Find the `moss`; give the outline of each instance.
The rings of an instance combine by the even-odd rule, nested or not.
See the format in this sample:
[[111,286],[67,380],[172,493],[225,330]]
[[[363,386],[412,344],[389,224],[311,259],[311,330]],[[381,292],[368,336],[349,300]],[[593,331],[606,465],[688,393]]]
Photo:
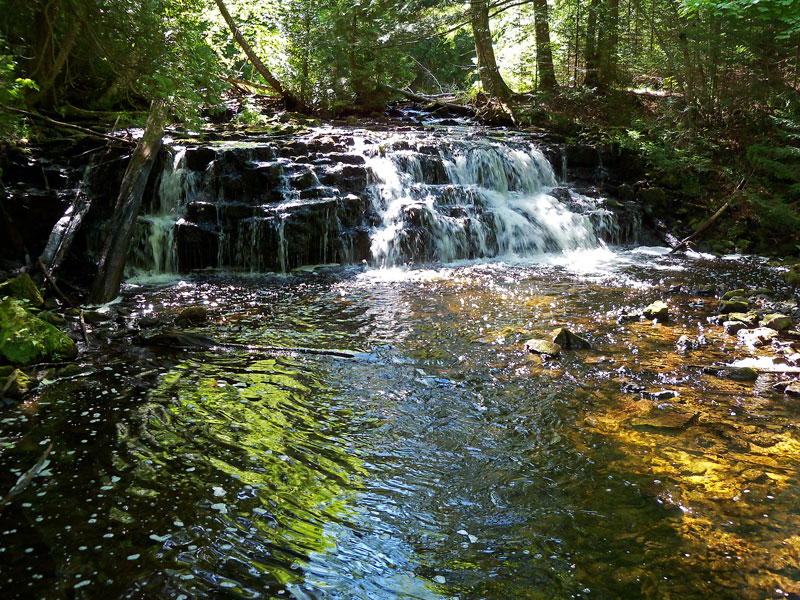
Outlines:
[[24,274],[0,284],[0,296],[10,296],[22,300],[26,300],[33,306],[38,308],[42,306],[44,302],[43,298],[39,290],[28,274]]
[[[29,392],[32,386],[30,377],[14,367],[10,366],[0,366],[0,389],[4,389],[8,386],[5,395],[17,399],[21,398]],[[9,380],[13,377],[13,381],[9,384]]]
[[7,298],[0,303],[0,356],[7,362],[24,365],[50,360],[70,360],[78,354],[75,342],[54,326],[40,319],[28,311],[21,301]]

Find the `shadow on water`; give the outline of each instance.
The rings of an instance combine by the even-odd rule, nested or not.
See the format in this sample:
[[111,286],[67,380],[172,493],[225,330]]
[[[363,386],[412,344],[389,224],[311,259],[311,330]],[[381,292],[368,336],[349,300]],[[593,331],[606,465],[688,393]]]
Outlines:
[[[123,303],[139,316],[201,302],[209,306],[211,321],[195,330],[225,342],[360,350],[358,359],[267,354],[239,349],[170,352],[109,345],[104,364],[87,365],[71,379],[43,388],[36,399],[1,420],[5,491],[52,442],[51,462],[0,516],[0,585],[6,597],[289,598],[373,599],[394,598],[765,598],[799,592],[797,410],[762,382],[744,383],[704,376],[688,365],[719,360],[742,351],[704,322],[714,307],[685,292],[700,283],[775,285],[775,273],[756,264],[607,253],[605,265],[484,263],[411,271],[329,270],[286,277],[202,275],[166,286],[130,287]],[[595,347],[544,362],[521,351],[522,343],[563,324],[583,333]],[[684,286],[669,297],[675,317],[670,324],[617,323],[621,308],[647,305],[676,283]],[[675,341],[682,333],[703,331],[712,344],[688,356],[675,351]],[[647,396],[666,389],[678,395]]]

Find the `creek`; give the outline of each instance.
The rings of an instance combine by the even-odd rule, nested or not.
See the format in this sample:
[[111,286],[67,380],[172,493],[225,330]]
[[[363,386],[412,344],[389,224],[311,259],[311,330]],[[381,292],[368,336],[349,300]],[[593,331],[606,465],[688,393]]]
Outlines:
[[[755,257],[670,256],[664,248],[635,245],[640,216],[612,198],[560,180],[569,167],[554,168],[534,140],[522,136],[503,139],[466,128],[460,133],[320,131],[282,143],[253,141],[174,149],[139,229],[131,274],[120,301],[102,309],[113,317],[77,366],[0,419],[1,490],[7,490],[53,445],[33,481],[0,514],[0,588],[5,598],[288,598],[305,599],[800,598],[799,405],[772,390],[773,375],[745,382],[708,375],[696,366],[767,354],[741,345],[709,321],[718,301],[702,290],[784,288],[778,271]],[[138,322],[202,304],[209,319],[189,329],[229,345],[188,349],[151,347],[132,336]],[[563,325],[589,339],[592,350],[568,350],[550,361],[524,352],[523,343]],[[670,305],[671,321],[625,320],[625,314],[661,298]],[[265,346],[351,350],[354,358],[262,351]],[[682,335],[703,336],[708,345],[680,351],[675,342]]]

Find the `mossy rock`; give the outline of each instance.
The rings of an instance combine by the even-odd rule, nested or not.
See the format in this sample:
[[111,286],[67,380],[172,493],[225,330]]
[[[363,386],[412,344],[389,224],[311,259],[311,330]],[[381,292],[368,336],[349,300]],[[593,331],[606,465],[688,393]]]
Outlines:
[[0,357],[9,363],[25,365],[46,361],[72,360],[78,354],[75,342],[54,326],[40,319],[28,311],[20,300],[8,298],[0,303]]
[[[21,371],[10,365],[0,366],[0,389],[6,389],[5,395],[11,398],[20,399],[29,392],[32,386],[30,377]],[[9,384],[11,377],[14,380]]]
[[747,298],[747,293],[745,289],[735,289],[727,291],[722,297],[722,300],[730,300],[736,298]]
[[790,267],[790,270],[784,273],[784,279],[786,283],[792,286],[800,287],[800,262]]
[[669,320],[669,307],[662,301],[657,301],[646,307],[642,312],[643,316],[648,319],[661,321],[661,322]]
[[561,346],[556,343],[541,339],[532,339],[527,341],[526,340],[524,347],[527,352],[547,356],[556,356],[560,354],[562,350]]
[[591,345],[588,341],[566,328],[561,328],[554,330],[552,342],[562,348],[569,349],[591,349]]
[[44,304],[44,300],[38,288],[28,274],[24,274],[0,284],[0,296],[9,296],[21,300],[26,300],[33,306],[38,308]]

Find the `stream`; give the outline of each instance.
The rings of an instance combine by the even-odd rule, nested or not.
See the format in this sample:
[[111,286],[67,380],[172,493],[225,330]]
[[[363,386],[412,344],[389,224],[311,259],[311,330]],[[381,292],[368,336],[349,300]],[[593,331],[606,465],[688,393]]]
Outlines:
[[[373,193],[372,263],[293,267],[291,253],[269,259],[286,273],[265,273],[248,261],[232,272],[222,249],[232,230],[221,230],[212,268],[181,275],[173,255],[139,259],[119,301],[103,308],[114,320],[88,329],[100,341],[74,365],[59,371],[24,403],[0,415],[0,489],[4,493],[34,467],[31,482],[0,512],[0,590],[3,598],[252,598],[339,599],[800,598],[800,404],[772,389],[774,375],[743,382],[704,373],[699,367],[769,353],[741,345],[707,319],[716,314],[719,293],[732,288],[785,289],[778,270],[755,257],[674,256],[658,246],[607,246],[600,238],[614,223],[565,210],[547,193],[557,182],[536,153],[511,147],[505,171],[518,188],[488,183],[492,163],[478,160],[474,171],[453,159],[440,186],[470,189],[471,211],[440,218],[423,174],[411,181],[381,156],[366,153]],[[209,319],[185,330],[226,344],[210,348],[179,349],[148,345],[130,334],[143,319],[173,315],[189,305],[205,305]],[[565,326],[592,342],[591,350],[566,350],[550,361],[523,351],[524,342]],[[456,242],[419,248],[400,214]],[[670,305],[668,323],[624,317],[658,299]],[[428,220],[403,212],[403,185],[411,185]],[[350,350],[354,357],[266,351],[266,347]],[[152,234],[171,241],[170,224],[143,230],[139,246],[149,248]],[[703,337],[708,344],[684,351],[675,346],[680,336]],[[181,224],[186,211],[181,208],[169,222]],[[266,213],[250,222],[276,224]]]

